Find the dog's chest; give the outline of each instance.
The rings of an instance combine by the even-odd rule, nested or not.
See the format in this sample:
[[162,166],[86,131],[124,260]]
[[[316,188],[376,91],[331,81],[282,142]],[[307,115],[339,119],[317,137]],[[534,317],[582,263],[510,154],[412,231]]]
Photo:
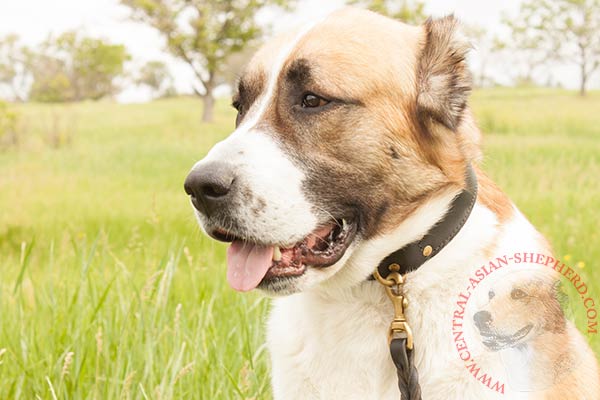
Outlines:
[[[374,282],[365,284],[374,286],[359,293],[360,301],[356,301],[356,297],[333,300],[304,294],[276,300],[269,323],[268,341],[273,363],[273,385],[276,399],[398,399],[397,375],[389,354],[387,342],[387,332],[393,312],[388,300]],[[444,322],[450,312],[448,301],[443,300],[444,296],[431,297],[424,293],[414,293],[414,300],[407,311],[407,318],[415,322],[413,328],[417,340],[415,358],[421,375],[420,379],[422,387],[433,388],[438,379],[457,381],[456,389],[464,393],[465,387],[458,382],[464,381],[464,369],[455,367],[458,363],[452,350],[450,341],[439,339],[448,337],[448,333],[441,330],[449,328]],[[423,298],[426,310],[417,299]],[[441,398],[447,395],[448,385],[443,385],[446,389]]]
[[[326,291],[327,295],[307,292],[275,300],[268,326],[268,344],[272,360],[273,388],[275,400],[316,399],[356,399],[399,400],[396,371],[390,357],[387,341],[388,328],[393,315],[392,305],[377,282],[364,282],[350,290]],[[489,390],[469,373],[458,355],[452,332],[452,319],[457,297],[477,267],[484,264],[491,253],[503,254],[523,246],[535,249],[534,231],[522,217],[504,229],[501,234],[494,228],[480,226],[487,220],[479,215],[474,213],[480,217],[467,224],[451,244],[436,258],[408,276],[405,288],[409,303],[406,314],[414,336],[414,357],[424,398],[430,400],[510,398],[516,400],[528,397],[508,390],[502,395]],[[490,364],[495,377],[505,383],[504,369]],[[487,366],[491,359],[483,359],[481,354],[477,361]],[[492,240],[496,239],[496,245],[483,250]],[[478,249],[471,244],[478,243]]]
[[351,301],[325,302],[315,297],[303,294],[276,300],[269,323],[268,338],[273,364],[273,381],[276,398],[294,398],[321,399],[345,398],[384,399],[390,385],[396,380],[395,369],[383,367],[391,363],[387,350],[386,335],[388,322],[384,316],[385,304],[367,303],[357,304]]

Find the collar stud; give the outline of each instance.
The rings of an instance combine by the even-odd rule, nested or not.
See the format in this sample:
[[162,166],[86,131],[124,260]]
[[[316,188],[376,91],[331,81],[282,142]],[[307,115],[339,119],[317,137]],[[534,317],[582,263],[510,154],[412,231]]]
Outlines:
[[426,257],[430,256],[433,250],[433,249],[431,245],[426,245],[428,246],[425,246],[422,252],[423,256]]
[[393,263],[389,265],[388,268],[390,272],[400,272],[400,267],[397,263]]

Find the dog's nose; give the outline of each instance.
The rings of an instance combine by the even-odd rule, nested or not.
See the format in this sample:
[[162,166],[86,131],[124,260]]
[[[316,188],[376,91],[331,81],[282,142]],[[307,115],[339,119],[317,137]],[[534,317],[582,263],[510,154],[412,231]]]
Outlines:
[[481,330],[489,329],[489,326],[492,322],[492,316],[490,312],[486,311],[479,311],[473,315],[473,317],[476,327]]
[[184,188],[187,194],[191,196],[192,203],[197,210],[205,214],[209,214],[217,208],[222,207],[224,203],[231,191],[235,178],[235,174],[232,166],[219,162],[214,162],[192,170],[187,177],[184,184]]

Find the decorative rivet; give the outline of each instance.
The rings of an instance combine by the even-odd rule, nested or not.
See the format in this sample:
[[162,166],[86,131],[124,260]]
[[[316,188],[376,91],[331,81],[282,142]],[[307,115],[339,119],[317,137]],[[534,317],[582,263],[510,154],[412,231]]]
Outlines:
[[432,254],[433,249],[431,245],[427,245],[423,250],[422,255],[423,253],[423,256],[427,257]]
[[394,263],[393,263],[389,265],[388,268],[391,272],[399,272],[400,270],[400,266],[398,264]]

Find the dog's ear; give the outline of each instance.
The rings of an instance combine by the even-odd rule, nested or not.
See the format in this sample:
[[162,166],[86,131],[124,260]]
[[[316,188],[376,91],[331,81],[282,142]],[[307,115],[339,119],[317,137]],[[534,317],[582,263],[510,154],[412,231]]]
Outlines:
[[453,131],[459,126],[471,87],[471,77],[466,61],[466,56],[471,46],[464,36],[459,32],[459,22],[451,15],[438,19],[429,19],[424,23],[425,39],[417,65],[417,83],[418,87],[417,102],[417,116],[426,128],[432,128],[431,123],[440,124]]

